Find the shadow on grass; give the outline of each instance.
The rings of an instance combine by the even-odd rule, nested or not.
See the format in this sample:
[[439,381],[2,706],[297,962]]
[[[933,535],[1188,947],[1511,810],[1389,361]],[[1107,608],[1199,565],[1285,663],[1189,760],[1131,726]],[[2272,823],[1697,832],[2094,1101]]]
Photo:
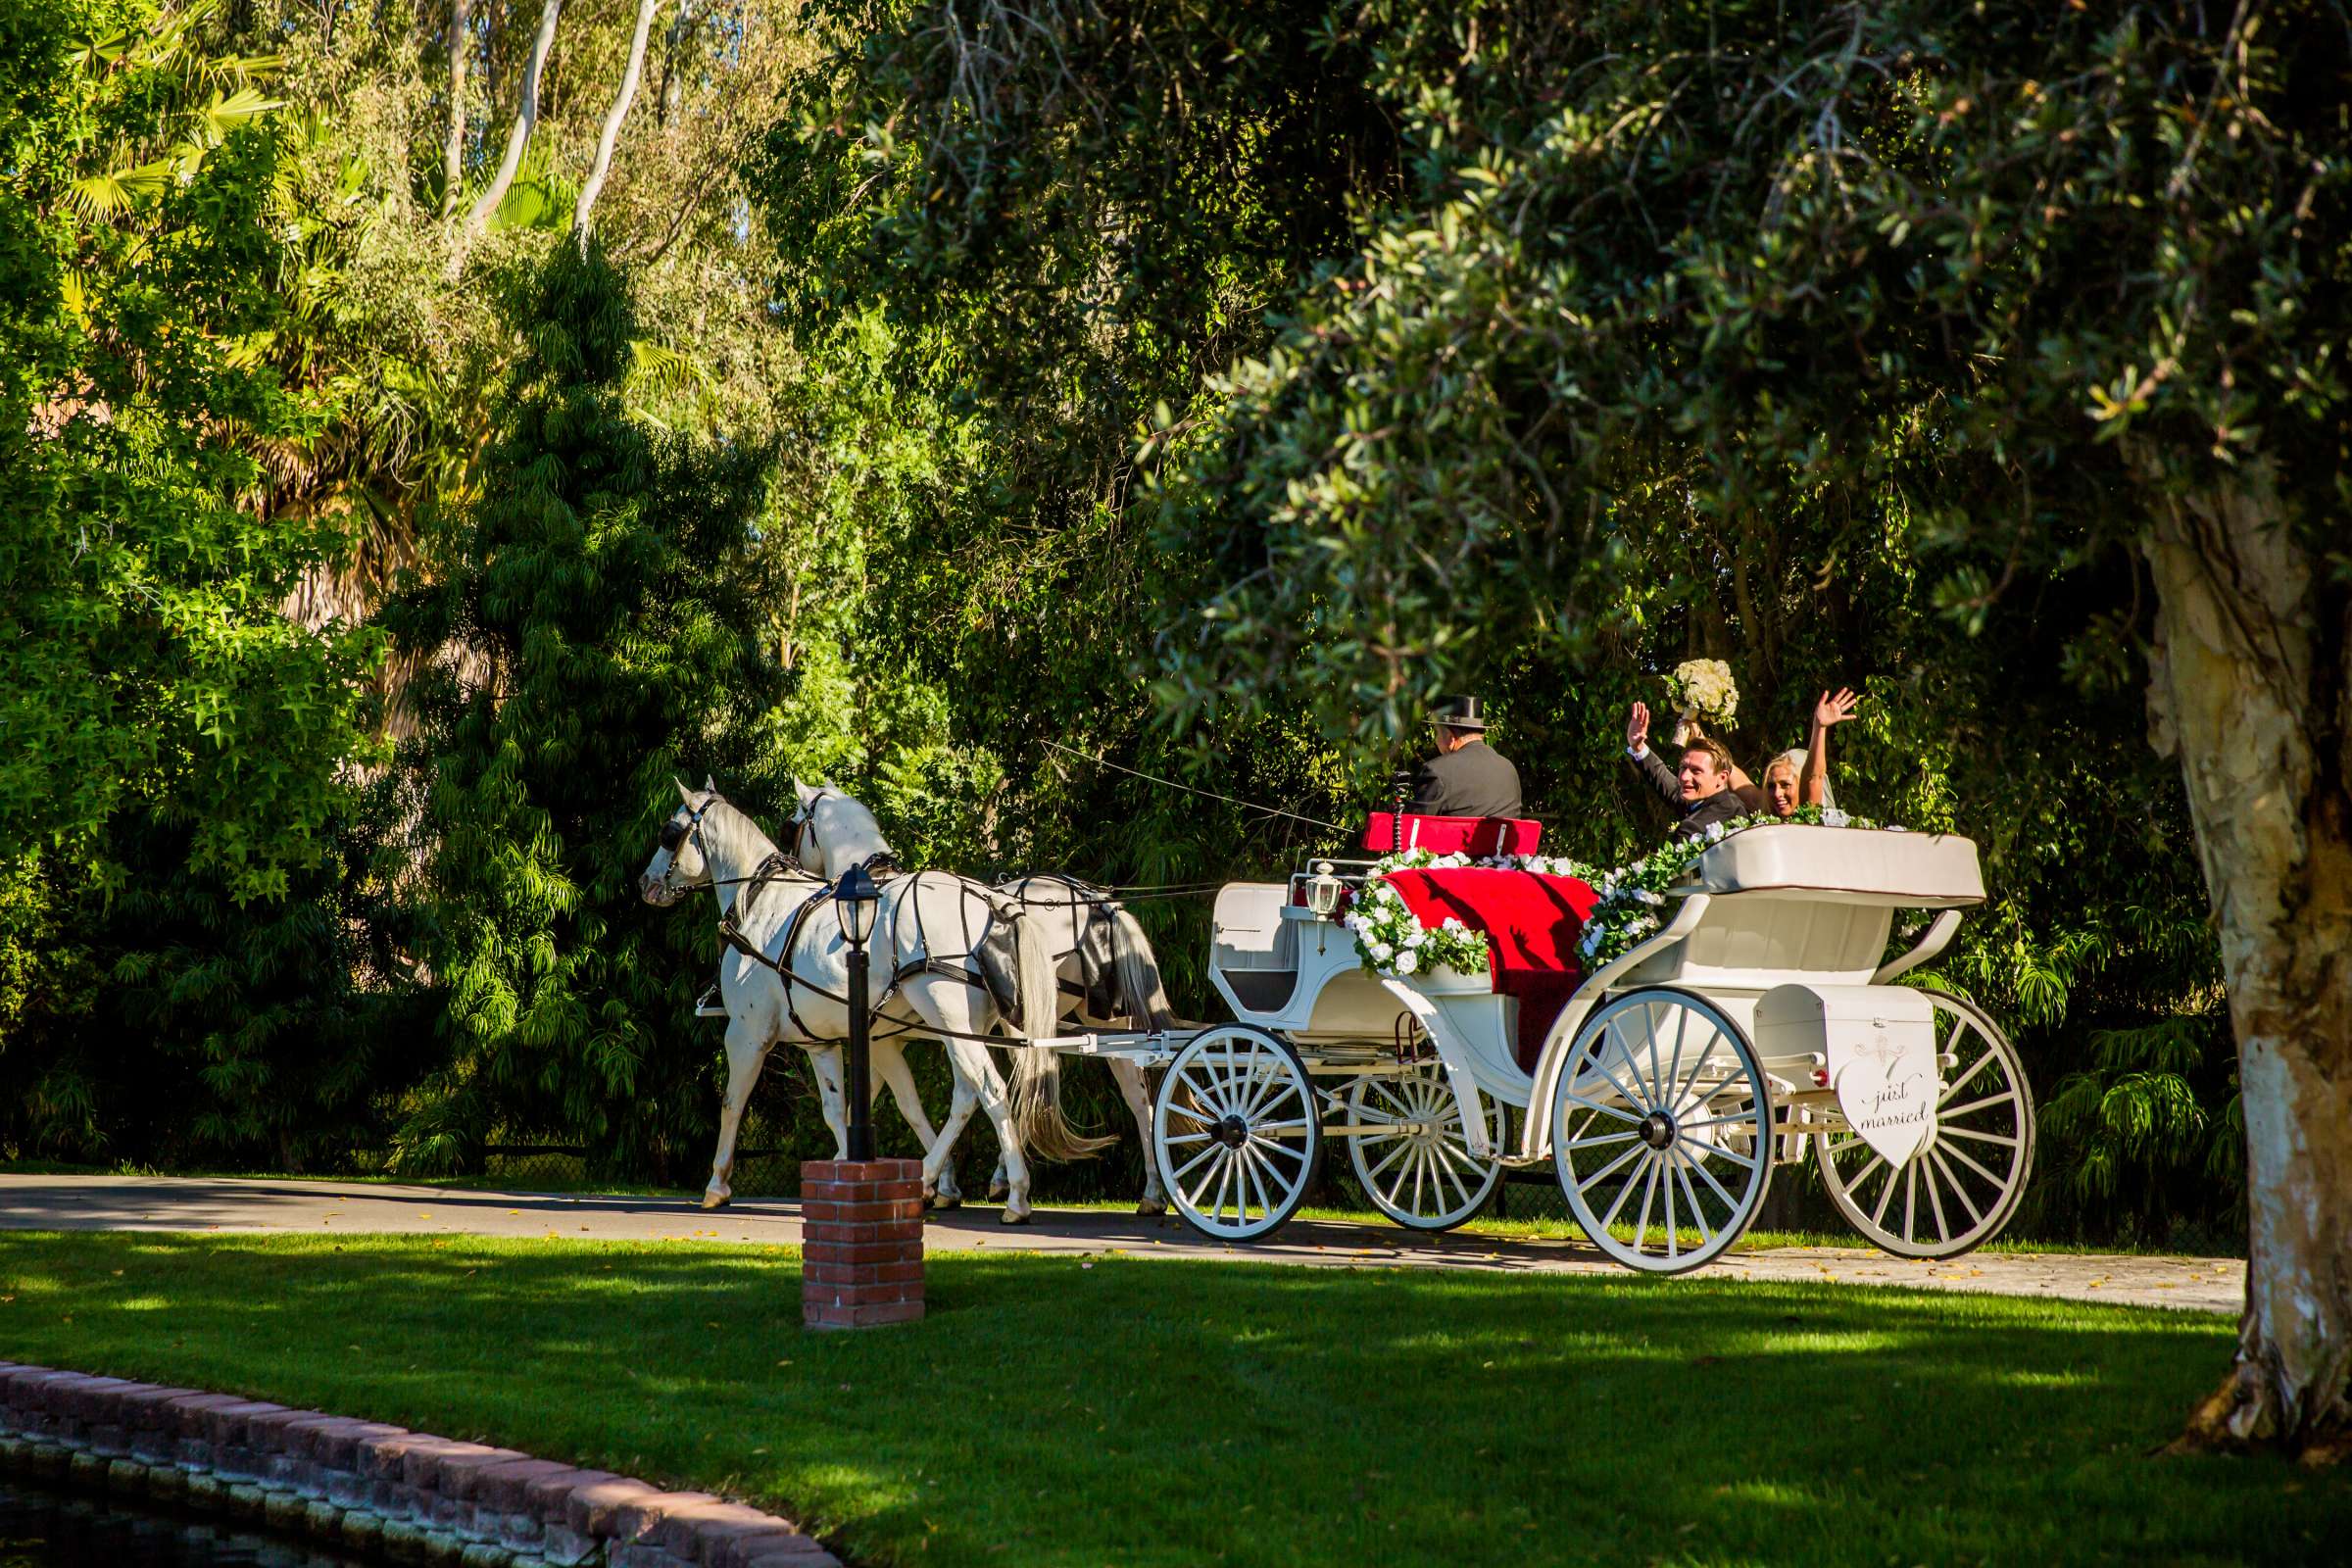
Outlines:
[[491,1243],[466,1239],[0,1236],[0,1354],[316,1405],[751,1497],[801,1519],[867,1560],[1071,1564],[1578,1562],[1783,1563],[2306,1561],[2343,1521],[2352,1488],[2269,1463],[2145,1457],[2228,1361],[2230,1331],[2210,1318],[2048,1301],[1740,1282],[1451,1275],[1040,1256],[934,1258],[927,1323],[850,1337],[803,1332],[795,1256],[783,1250],[682,1244]]

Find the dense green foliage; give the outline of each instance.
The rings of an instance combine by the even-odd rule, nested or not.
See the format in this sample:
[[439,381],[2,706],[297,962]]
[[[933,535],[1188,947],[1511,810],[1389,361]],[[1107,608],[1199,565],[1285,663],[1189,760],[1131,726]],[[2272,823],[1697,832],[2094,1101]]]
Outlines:
[[582,1138],[621,1171],[681,1169],[705,1125],[706,1064],[697,1051],[691,1000],[706,982],[692,930],[645,906],[635,885],[656,826],[674,807],[669,780],[715,769],[764,795],[784,783],[757,733],[775,697],[778,671],[750,631],[757,620],[738,561],[761,499],[762,453],[663,435],[629,416],[621,390],[634,327],[624,284],[599,252],[559,247],[513,306],[525,348],[510,376],[506,428],[482,462],[481,502],[426,541],[424,583],[384,612],[403,648],[434,663],[414,688],[423,719],[411,751],[423,783],[417,833],[427,927],[419,955],[436,973],[453,1050],[409,1114],[400,1137],[412,1163],[459,1164],[497,1131]]
[[[561,236],[634,8],[568,8],[525,172],[482,240],[453,254],[440,184],[449,59],[446,7],[394,4],[324,26],[307,6],[192,12],[90,0],[6,21],[9,314],[0,319],[9,459],[7,760],[0,762],[0,1130],[17,1151],[157,1160],[301,1158],[361,1143],[445,1168],[505,1141],[572,1143],[617,1173],[683,1175],[711,1128],[715,1039],[687,1014],[712,953],[706,914],[641,909],[629,885],[679,772],[772,814],[793,773],[858,788],[915,863],[1159,885],[1272,870],[1337,831],[1135,778],[1127,766],[1338,825],[1357,818],[1440,690],[1486,693],[1555,852],[1619,863],[1664,826],[1617,760],[1624,709],[1687,656],[1729,660],[1744,694],[1733,748],[1758,773],[1833,685],[1868,694],[1832,745],[1841,800],[1870,816],[1977,837],[1995,897],[1940,969],[2016,1026],[2046,1113],[2040,1184],[2025,1223],[2049,1234],[2230,1234],[2239,1223],[2237,1103],[2219,963],[2178,769],[2147,747],[2148,584],[2130,545],[2148,507],[2256,466],[2281,477],[2293,527],[2322,532],[2341,506],[2344,25],[2330,5],[2095,8],[1508,3],[824,0],[787,19],[743,0],[667,11],[585,264]],[[496,163],[536,7],[477,5],[461,162],[470,195]],[[1186,1012],[1205,1013],[1203,906],[1141,902]],[[77,42],[112,28],[188,41],[172,61],[108,65]],[[777,1088],[768,1141],[807,1146],[808,1107]],[[1136,1151],[1048,1184],[1123,1192]],[[1120,1120],[1106,1081],[1082,1073],[1081,1114]],[[282,66],[186,65],[258,51],[267,31]]]
[[853,1561],[1166,1565],[1232,1562],[1454,1564],[1466,1542],[1526,1564],[1668,1561],[1879,1568],[1888,1562],[2317,1561],[2339,1526],[2352,1480],[2276,1460],[2148,1459],[2144,1441],[2197,1387],[2230,1339],[2221,1317],[2071,1301],[1697,1277],[1677,1282],[1433,1269],[1281,1267],[1229,1262],[941,1252],[928,1261],[928,1318],[918,1331],[818,1335],[800,1328],[789,1250],[684,1240],[598,1245],[581,1239],[24,1236],[0,1237],[12,1353],[32,1362],[214,1389],[460,1436],[760,1502],[810,1527]]

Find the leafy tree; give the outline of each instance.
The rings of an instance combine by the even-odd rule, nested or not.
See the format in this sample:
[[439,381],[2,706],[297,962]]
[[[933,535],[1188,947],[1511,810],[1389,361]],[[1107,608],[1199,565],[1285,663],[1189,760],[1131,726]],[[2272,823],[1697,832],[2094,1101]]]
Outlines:
[[269,519],[254,500],[266,477],[255,454],[315,430],[323,405],[287,389],[262,352],[286,316],[270,285],[288,256],[280,107],[263,85],[272,62],[211,52],[198,34],[210,9],[101,3],[9,8],[0,24],[0,727],[11,743],[0,768],[0,1079],[8,1091],[5,1135],[21,1150],[149,1159],[263,1159],[294,1165],[367,1118],[383,1080],[353,1043],[399,989],[351,923],[348,764],[371,755],[365,679],[376,661],[373,635],[338,621],[299,625],[279,612],[286,596],[345,545],[333,526]]
[[1354,275],[1312,297],[1275,351],[1233,371],[1216,430],[1187,447],[1172,527],[1257,552],[1258,571],[1226,571],[1201,607],[1204,647],[1170,658],[1179,708],[1250,695],[1304,673],[1338,726],[1391,731],[1413,693],[1456,680],[1528,635],[1581,637],[1690,530],[1759,532],[1808,505],[1828,507],[1844,548],[1895,538],[1935,570],[1926,597],[1972,630],[2026,585],[2127,571],[2148,614],[2094,623],[2069,657],[2089,677],[2144,628],[2157,751],[2181,761],[2237,1032],[2250,1174],[2253,1273],[2238,1370],[2195,1423],[2195,1442],[2276,1441],[2331,1452],[2352,1417],[2352,1229],[2344,958],[2352,903],[2341,760],[2346,655],[2341,510],[2345,18],[2332,6],[2140,7],[2124,16],[1922,2],[1871,8],[1602,7],[1568,24],[1579,65],[1552,98],[1529,89],[1561,26],[1509,6],[1481,7],[1468,94],[1419,94],[1421,135],[1447,151],[1435,208],[1375,233]]
[[673,808],[672,776],[714,774],[755,801],[781,792],[782,774],[759,736],[780,675],[750,631],[759,621],[739,564],[762,498],[762,454],[757,449],[662,433],[629,414],[624,395],[634,322],[627,283],[592,243],[587,256],[557,246],[510,306],[528,346],[510,378],[508,423],[485,461],[480,500],[427,537],[424,578],[387,612],[387,623],[418,658],[455,648],[422,685],[422,727],[410,755],[426,779],[418,830],[427,933],[421,947],[444,996],[447,1058],[402,1130],[401,1158],[416,1169],[466,1162],[488,1134],[581,1136],[606,1168],[679,1171],[710,1128],[710,1043],[692,1015],[714,952],[708,927],[644,906],[635,884],[660,820]]

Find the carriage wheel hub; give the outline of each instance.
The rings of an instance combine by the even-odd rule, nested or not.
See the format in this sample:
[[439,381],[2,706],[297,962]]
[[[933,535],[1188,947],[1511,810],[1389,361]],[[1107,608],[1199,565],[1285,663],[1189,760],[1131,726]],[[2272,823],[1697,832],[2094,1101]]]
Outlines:
[[1248,1126],[1239,1115],[1229,1113],[1211,1128],[1213,1136],[1228,1147],[1238,1150],[1248,1143],[1250,1135]]
[[1641,1122],[1640,1133],[1644,1143],[1653,1150],[1665,1150],[1673,1144],[1678,1133],[1674,1119],[1664,1111],[1654,1110]]

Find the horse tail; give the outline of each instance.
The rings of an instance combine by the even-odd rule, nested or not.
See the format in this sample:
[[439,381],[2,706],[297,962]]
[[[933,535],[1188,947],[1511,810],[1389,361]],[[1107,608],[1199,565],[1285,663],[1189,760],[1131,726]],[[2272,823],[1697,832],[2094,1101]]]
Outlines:
[[[1089,1157],[1117,1142],[1114,1138],[1081,1136],[1068,1123],[1061,1105],[1060,1054],[1051,1050],[1029,1047],[1013,1048],[1010,1092],[1012,1118],[1025,1151],[1042,1158],[1064,1162]],[[1038,921],[1023,914],[1011,920],[1015,947],[1018,1022],[1014,1032],[1024,1040],[1044,1038],[1055,1033],[1060,1012],[1055,961],[1049,938]]]
[[1121,999],[1132,1021],[1144,1028],[1165,1031],[1177,1023],[1152,945],[1139,920],[1123,906],[1112,906],[1108,907],[1113,929],[1113,956]]

